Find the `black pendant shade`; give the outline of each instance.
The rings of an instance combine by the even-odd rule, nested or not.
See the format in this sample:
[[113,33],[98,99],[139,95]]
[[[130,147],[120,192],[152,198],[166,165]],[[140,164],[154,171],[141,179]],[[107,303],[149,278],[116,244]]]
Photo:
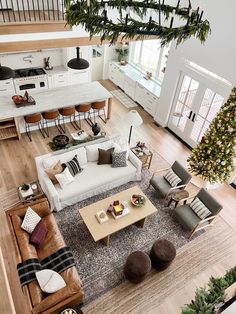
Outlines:
[[0,66],[0,80],[5,80],[11,78],[13,78],[15,75],[14,71],[10,68],[5,66],[1,66],[1,63]]
[[87,69],[89,66],[89,62],[87,60],[80,58],[80,48],[78,47],[76,47],[77,55],[77,57],[70,60],[67,64],[68,67],[72,69],[78,70]]

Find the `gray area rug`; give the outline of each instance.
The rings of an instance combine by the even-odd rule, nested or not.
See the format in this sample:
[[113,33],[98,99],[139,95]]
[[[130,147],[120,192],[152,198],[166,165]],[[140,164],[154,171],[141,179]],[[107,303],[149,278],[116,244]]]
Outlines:
[[[67,244],[71,249],[74,255],[76,262],[76,266],[83,283],[85,294],[85,304],[87,304],[107,291],[118,285],[125,280],[123,273],[123,267],[127,257],[132,252],[138,250],[149,252],[154,241],[159,238],[165,238],[169,240],[178,248],[188,243],[187,234],[177,222],[172,217],[170,208],[165,207],[163,200],[159,199],[153,187],[147,188],[151,174],[148,170],[143,170],[142,181],[139,183],[135,182],[126,184],[66,208],[59,212],[54,214],[56,218],[57,222]],[[90,204],[131,187],[138,184],[143,191],[154,205],[159,209],[157,213],[147,218],[143,229],[134,225],[130,226],[123,230],[112,235],[110,241],[110,246],[106,247],[103,242],[95,243],[80,216],[78,210]]]
[[129,109],[130,108],[132,108],[138,106],[137,103],[136,103],[127,95],[119,89],[114,90],[110,91],[114,97],[115,97],[119,100],[121,104],[125,106],[125,107]]

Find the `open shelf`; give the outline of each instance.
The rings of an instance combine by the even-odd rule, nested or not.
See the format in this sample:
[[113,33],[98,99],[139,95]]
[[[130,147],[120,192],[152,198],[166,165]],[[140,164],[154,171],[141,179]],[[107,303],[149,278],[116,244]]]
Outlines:
[[0,140],[2,140],[16,137],[16,138],[20,139],[19,138],[18,128],[16,122],[14,118],[9,118],[11,119],[8,119],[0,121]]

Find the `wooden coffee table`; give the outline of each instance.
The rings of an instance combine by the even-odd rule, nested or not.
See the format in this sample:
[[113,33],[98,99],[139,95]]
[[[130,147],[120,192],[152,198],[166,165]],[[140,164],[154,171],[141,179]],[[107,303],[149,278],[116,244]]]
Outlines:
[[[142,228],[144,225],[145,219],[152,214],[157,213],[157,208],[151,203],[147,197],[138,186],[136,186],[129,189],[123,191],[112,196],[92,204],[86,207],[79,209],[79,212],[83,220],[94,240],[96,242],[102,239],[108,247],[109,244],[110,236],[114,233],[127,227],[133,224],[138,223]],[[110,204],[111,204],[116,200],[123,201],[127,201],[130,213],[116,220],[112,215],[113,214],[108,213],[109,220],[102,224],[99,223],[95,215],[98,211],[102,210],[106,211]],[[131,203],[130,199],[133,194],[140,194],[146,197],[146,201],[143,207],[136,207]]]

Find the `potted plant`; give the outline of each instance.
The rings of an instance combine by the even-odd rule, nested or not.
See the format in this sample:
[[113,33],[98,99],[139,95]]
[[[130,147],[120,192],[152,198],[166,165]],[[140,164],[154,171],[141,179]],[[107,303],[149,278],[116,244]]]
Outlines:
[[128,43],[126,43],[122,42],[117,45],[116,49],[115,49],[118,55],[118,62],[119,60],[120,64],[123,64],[124,65],[128,63],[129,47]]

